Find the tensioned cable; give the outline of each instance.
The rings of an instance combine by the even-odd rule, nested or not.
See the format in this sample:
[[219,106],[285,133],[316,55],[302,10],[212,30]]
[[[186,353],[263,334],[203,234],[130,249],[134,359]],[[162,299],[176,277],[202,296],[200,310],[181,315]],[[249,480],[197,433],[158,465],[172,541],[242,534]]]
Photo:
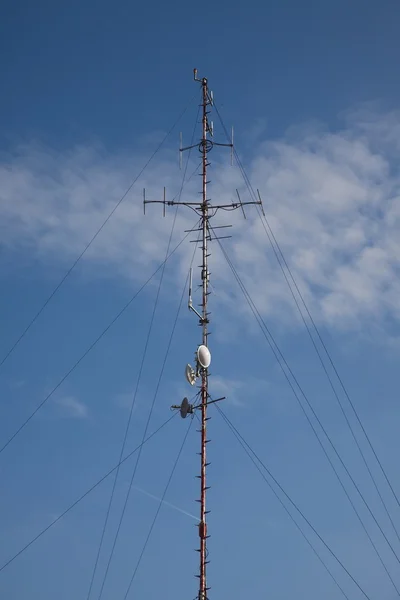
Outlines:
[[371,515],[380,531],[398,562],[400,562],[396,553],[376,519],[364,497],[348,470],[331,439],[312,406],[307,396],[298,381],[277,344],[272,334],[261,316],[228,256],[219,239],[217,239],[220,247],[238,283],[240,288],[246,299],[254,316],[278,363],[295,396],[297,401],[321,447],[343,490],[353,509],[360,523],[383,567],[399,597],[400,593],[379,551],[371,537],[341,478],[321,440],[294,387],[283,365],[284,364],[288,370],[306,402],[339,460]]
[[[347,595],[333,574],[320,554],[291,513],[266,478],[261,469],[241,440],[226,416],[218,406],[216,406],[220,412],[221,416],[225,421],[248,456],[267,483],[275,496],[284,509],[291,520],[307,543],[315,555],[329,575],[344,597],[349,600]],[[199,420],[197,413],[195,413],[196,416]]]
[[105,480],[117,469],[130,458],[139,450],[141,445],[146,443],[168,424],[178,413],[175,413],[152,433],[140,444],[119,462],[95,483],[55,519],[38,534],[33,538],[10,559],[0,567],[0,573],[38,540],[50,529],[65,516]]
[[353,582],[367,599],[371,600],[367,594],[334,552],[305,516],[304,514],[279,483],[268,468],[250,446],[218,405],[215,405],[221,416],[254,464],[273,493],[303,536],[327,571],[339,589],[346,598],[348,597],[317,551],[312,545],[305,534],[297,523],[292,515],[269,481],[261,470],[252,456],[253,455],[291,504],[304,520],[333,557],[346,573]]
[[27,418],[8,440],[0,449],[0,455],[7,447],[25,427],[37,413],[53,395],[78,366],[89,353],[103,337],[128,308],[137,297],[150,282],[160,270],[163,266],[178,249],[190,234],[190,233],[196,229],[198,221],[196,223],[186,234],[168,255],[167,259],[163,261],[146,281],[142,285],[139,289],[130,299],[117,314],[107,326],[92,343],[57,384]]
[[[309,400],[283,355],[274,338],[251,298],[241,279],[226,253],[219,241],[220,246],[229,265],[232,270],[241,290],[245,297],[272,351],[300,406],[320,445],[337,478],[365,532],[381,563],[397,591],[397,588],[380,554],[344,485],[340,476],[326,450],[306,411],[281,362],[281,360],[288,370],[315,418],[320,426],[327,439],[342,465],[375,522],[378,528],[392,551],[396,559],[399,560],[394,550],[371,510],[363,495],[348,470],[331,439],[314,410]],[[270,341],[269,336],[273,342]]]
[[[189,276],[187,275],[184,288],[180,300],[178,308],[168,344],[163,363],[157,383],[145,428],[143,438],[144,438],[147,432],[158,393],[168,357],[169,353],[180,312]],[[109,570],[111,562],[115,549],[126,510],[134,480],[137,470],[141,455],[140,449],[131,478],[129,487],[126,496],[120,519],[114,539],[109,559],[106,568],[105,574],[102,583],[100,593],[98,598],[100,599],[104,589],[104,587]],[[197,242],[193,252],[190,267],[193,263],[197,247]]]
[[162,506],[164,500],[170,485],[186,442],[189,433],[193,422],[193,418],[192,418],[189,425],[186,430],[184,438],[179,450],[175,461],[161,497],[155,514],[143,546],[132,575],[126,592],[124,596],[124,600],[126,600],[129,593],[145,552]]
[[194,94],[165,136],[146,162],[138,174],[108,215],[100,227],[93,236],[57,285],[25,329],[13,344],[0,363],[0,369],[36,321],[60,288],[75,268],[85,254],[126,197],[145,170],[157,154],[182,118],[197,95]]
[[[400,542],[400,536],[381,493],[378,485],[360,445],[335,388],[326,368],[325,364],[315,342],[289,280],[288,279],[284,267],[285,266],[314,329],[338,380],[341,387],[350,405],[371,450],[392,493],[400,509],[400,501],[378,456],[375,450],[341,377],[336,367],[332,357],[321,335],[295,279],[272,229],[267,217],[258,210],[258,214],[261,220],[264,229],[297,308],[303,321],[330,385],[361,456],[367,470],[387,515],[398,539]],[[238,154],[236,150],[233,149],[235,157],[244,180],[249,192],[253,199],[258,200],[256,195]],[[216,105],[215,107],[216,111],[227,138],[230,140],[228,132]]]
[[[124,453],[133,413],[144,366],[157,308],[164,276],[166,263],[164,262],[159,282],[148,331],[142,355],[140,366],[135,389],[133,396],[127,421],[124,434],[120,452],[119,461],[120,461]],[[119,474],[119,468],[117,468],[114,479],[104,523],[98,548],[89,588],[87,596],[87,600],[89,600],[93,585],[97,569],[99,559],[113,501]],[[176,214],[175,214],[169,238],[166,252],[166,256],[168,256],[171,241],[176,221]]]
[[[257,207],[260,220],[271,246],[299,313],[321,365],[348,427],[377,493],[398,540],[400,543],[400,536],[383,497],[380,491],[376,480],[369,466],[365,455],[360,445],[350,421],[345,411],[342,403],[316,343],[286,273],[282,263],[282,260],[292,280],[316,332],[334,369],[335,366],[326,347],[296,282],[272,230],[268,220]],[[349,396],[348,399],[361,427],[363,426],[355,408]],[[378,462],[379,460],[364,429],[364,433],[371,448]],[[254,196],[254,191],[247,176],[249,192]],[[245,175],[244,168],[240,166],[243,176]],[[341,382],[342,387],[346,395],[348,395],[346,390]],[[337,377],[340,379],[338,372],[336,372]],[[239,156],[236,160],[240,161]],[[269,232],[266,227],[266,223],[269,230]]]
[[[336,399],[359,452],[388,518],[399,542],[400,542],[400,536],[383,497],[380,491],[376,480],[368,464],[367,460],[356,436],[353,428],[345,411],[342,403],[316,343],[309,326],[305,318],[286,273],[275,250],[271,239],[269,233],[272,235],[273,239],[297,291],[323,347],[333,368],[335,369],[333,362],[316,325],[307,306],[288,265],[266,217],[264,217],[266,223],[270,231],[268,231],[264,222],[262,214],[258,211],[259,217],[265,232],[275,253],[278,262],[297,308],[325,374]],[[363,427],[361,421],[349,396],[348,398],[350,403],[362,429]],[[375,456],[379,463],[379,460],[364,429],[364,433]],[[346,395],[348,394],[342,383],[342,387]],[[339,375],[336,371],[336,374],[340,381]]]
[[[146,357],[151,335],[165,272],[166,262],[165,260],[162,269],[148,332],[143,352],[135,389],[132,400],[129,414],[120,453],[120,460],[122,458],[125,448],[132,417]],[[101,536],[87,596],[87,600],[89,600],[91,593],[97,569],[101,551],[114,497],[119,474],[118,468],[115,476]],[[176,223],[179,205],[177,205],[175,212],[167,246],[166,257],[168,256]],[[99,598],[101,597],[119,532],[118,528],[113,546],[102,584]],[[180,190],[177,196],[180,201],[185,182],[190,158],[189,152],[187,159],[181,185]],[[167,355],[171,344],[187,282],[186,281],[179,306],[177,317],[175,321],[171,335],[170,342],[168,346]],[[192,140],[193,141],[200,108],[199,106],[193,131]],[[163,369],[160,376],[162,378]],[[126,511],[124,507],[123,513]]]

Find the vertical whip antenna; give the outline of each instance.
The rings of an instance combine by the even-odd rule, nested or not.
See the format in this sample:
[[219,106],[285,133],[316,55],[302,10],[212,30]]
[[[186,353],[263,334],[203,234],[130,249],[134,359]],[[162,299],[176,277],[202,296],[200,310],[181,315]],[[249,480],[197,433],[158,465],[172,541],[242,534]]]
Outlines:
[[192,268],[190,268],[189,273],[189,295],[188,306],[190,310],[192,306]]
[[198,577],[199,581],[198,600],[208,600],[207,568],[208,560],[207,541],[209,537],[207,529],[207,491],[209,487],[207,483],[207,445],[210,440],[207,439],[207,423],[209,419],[207,412],[208,405],[224,399],[220,398],[211,401],[208,389],[209,383],[209,368],[211,360],[211,355],[208,348],[209,328],[209,318],[208,303],[210,280],[210,274],[208,266],[209,253],[208,244],[212,239],[222,239],[229,236],[217,237],[214,230],[232,226],[224,225],[211,227],[209,222],[219,209],[234,209],[241,208],[244,214],[243,206],[251,204],[261,204],[261,199],[257,201],[242,202],[238,194],[238,201],[230,204],[212,204],[207,197],[207,187],[209,182],[207,178],[207,170],[209,166],[208,155],[214,146],[224,146],[230,148],[233,156],[233,128],[232,132],[232,143],[217,143],[212,138],[214,133],[212,123],[208,118],[210,110],[213,105],[213,94],[209,90],[207,78],[198,78],[197,69],[194,69],[194,80],[201,84],[201,104],[202,110],[201,129],[202,129],[200,142],[187,147],[182,147],[182,140],[180,144],[180,155],[186,151],[198,147],[201,155],[201,176],[202,180],[201,199],[195,202],[167,200],[164,192],[164,200],[147,200],[144,194],[144,206],[148,203],[161,203],[165,206],[180,205],[188,206],[196,211],[200,218],[199,226],[197,230],[200,235],[202,258],[200,267],[201,271],[201,302],[199,311],[193,306],[192,293],[192,268],[189,273],[189,288],[188,307],[198,318],[202,333],[201,337],[202,341],[195,354],[196,365],[195,369],[188,364],[185,372],[188,383],[193,386],[200,377],[199,403],[191,405],[185,397],[180,405],[172,405],[172,409],[179,410],[183,419],[196,410],[201,411],[200,428],[201,439],[200,456],[200,500],[200,511],[198,529],[200,543],[199,554],[199,570]]

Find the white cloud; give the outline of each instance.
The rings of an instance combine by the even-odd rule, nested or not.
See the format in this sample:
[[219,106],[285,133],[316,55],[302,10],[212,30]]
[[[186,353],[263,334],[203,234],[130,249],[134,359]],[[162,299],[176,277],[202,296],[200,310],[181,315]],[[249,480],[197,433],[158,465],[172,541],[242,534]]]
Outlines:
[[116,405],[120,408],[126,411],[130,412],[132,405],[133,400],[134,402],[132,411],[132,415],[135,415],[138,419],[137,413],[140,413],[145,406],[146,408],[146,402],[144,401],[145,393],[143,389],[145,385],[140,385],[135,398],[134,395],[135,393],[134,386],[131,390],[117,394],[114,400]]
[[86,405],[72,396],[64,396],[55,400],[56,404],[60,407],[64,416],[71,418],[82,419],[88,417],[88,409]]
[[[133,394],[133,391],[129,392],[126,392],[118,394],[115,398],[115,403],[121,408],[128,410],[130,410],[132,403],[134,393]],[[137,407],[136,405],[136,401],[135,400],[134,412]]]
[[219,376],[212,376],[212,382],[213,398],[225,396],[228,401],[234,405],[239,406],[243,406],[244,402],[244,398],[242,396],[243,389],[245,388],[245,383],[239,380],[229,379]]
[[[395,166],[400,152],[400,113],[380,114],[367,108],[345,115],[345,129],[332,133],[320,128],[306,128],[279,140],[263,142],[246,170],[254,186],[260,189],[269,221],[301,288],[317,319],[335,327],[357,329],[365,324],[382,326],[386,319],[400,317],[400,263],[400,174]],[[60,154],[34,143],[17,148],[8,155],[0,171],[0,223],[2,243],[12,248],[25,247],[45,261],[60,260],[71,262],[83,249],[129,184],[143,162],[136,156],[109,156],[100,148],[79,147]],[[141,201],[143,187],[148,188],[148,197],[161,198],[164,184],[170,199],[180,188],[180,173],[174,170],[172,157],[167,157],[152,163],[139,183],[124,201],[88,251],[85,260],[128,278],[141,279],[163,259],[171,225],[173,209],[164,220],[158,207],[151,206],[144,218]],[[292,302],[255,210],[248,210],[248,221],[243,221],[240,214],[224,213],[216,223],[234,223],[233,237],[226,246],[254,300],[262,312],[288,322],[293,314]],[[212,259],[213,282],[218,294],[214,299],[215,305],[237,311],[240,294],[215,244]],[[232,200],[237,186],[246,200],[246,190],[238,170],[222,164],[212,174],[211,195],[219,202]],[[194,221],[193,212],[181,210],[177,218],[175,241]],[[179,249],[179,278],[185,273],[189,254],[187,243]],[[194,177],[185,191],[185,199],[197,196],[198,178]]]
[[265,391],[269,386],[265,380],[252,378],[243,379],[243,380],[228,378],[217,375],[213,375],[211,379],[213,395],[213,398],[224,396],[226,397],[226,401],[236,406],[244,406],[248,405],[256,398],[264,397]]

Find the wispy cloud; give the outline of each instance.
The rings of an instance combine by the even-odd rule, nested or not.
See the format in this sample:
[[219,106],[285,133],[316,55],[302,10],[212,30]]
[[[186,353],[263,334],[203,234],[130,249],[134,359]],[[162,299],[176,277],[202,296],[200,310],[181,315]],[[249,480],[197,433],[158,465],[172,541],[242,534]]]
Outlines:
[[252,402],[257,398],[264,398],[266,390],[269,388],[268,382],[264,380],[252,378],[242,379],[234,379],[215,375],[213,375],[210,381],[212,386],[213,398],[219,396],[225,396],[227,401],[228,402],[236,406],[245,406]]
[[[128,410],[131,408],[134,395],[134,394],[133,390],[129,392],[125,392],[118,394],[115,398],[115,404],[119,407]],[[133,409],[133,412],[136,412],[138,403],[138,399],[136,397],[135,402]]]
[[[250,178],[262,193],[268,218],[306,298],[319,321],[347,330],[376,325],[384,328],[386,319],[400,317],[400,174],[396,166],[400,152],[400,113],[381,114],[367,107],[344,115],[344,128],[334,132],[314,127],[291,132],[282,139],[260,143],[256,155],[247,167]],[[11,151],[0,170],[0,229],[3,244],[26,247],[45,261],[57,259],[68,261],[80,253],[128,185],[142,162],[137,156],[110,156],[100,148],[79,147],[61,154],[34,143]],[[140,278],[163,258],[172,218],[160,219],[156,209],[143,217],[140,189],[136,188],[120,207],[87,253],[86,260],[112,268],[123,277]],[[293,311],[292,303],[256,212],[248,211],[248,220],[243,222],[238,214],[230,213],[230,220],[235,226],[233,239],[229,243],[229,251],[258,307],[263,313],[288,322]],[[159,197],[165,184],[170,198],[179,190],[179,176],[168,157],[150,166],[139,186],[147,186],[149,195]],[[223,259],[215,246],[213,253],[213,281],[218,292],[217,305],[238,313],[240,291],[235,289]],[[228,203],[238,187],[244,200],[247,192],[238,171],[223,164],[213,171],[212,196]],[[180,232],[192,225],[192,213],[181,211],[175,230]],[[187,249],[184,245],[179,255],[178,277],[186,269]],[[186,190],[187,201],[196,194],[195,179]]]
[[72,396],[63,396],[55,400],[56,404],[60,407],[61,414],[68,418],[83,419],[88,416],[88,409],[86,405]]

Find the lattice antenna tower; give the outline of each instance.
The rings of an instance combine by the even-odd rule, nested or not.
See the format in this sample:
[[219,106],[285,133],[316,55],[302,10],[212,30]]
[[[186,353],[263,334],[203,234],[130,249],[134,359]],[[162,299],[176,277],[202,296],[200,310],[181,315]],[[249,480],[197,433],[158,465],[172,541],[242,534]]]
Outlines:
[[210,277],[208,262],[210,256],[208,243],[213,239],[219,239],[214,234],[214,230],[232,226],[227,224],[217,227],[210,227],[210,221],[219,209],[235,210],[240,208],[245,216],[244,205],[258,205],[262,208],[262,200],[256,201],[242,202],[238,193],[238,201],[230,204],[212,204],[207,197],[207,187],[209,183],[207,176],[207,171],[210,164],[207,156],[214,146],[226,147],[231,149],[231,161],[233,161],[233,128],[231,143],[218,143],[214,141],[213,123],[208,119],[214,103],[212,92],[209,90],[207,78],[198,78],[197,69],[194,69],[194,80],[201,85],[202,133],[200,141],[192,146],[184,147],[180,146],[180,157],[185,152],[197,147],[202,157],[202,182],[201,199],[197,202],[191,202],[167,200],[165,189],[162,200],[147,200],[145,189],[143,200],[145,212],[146,204],[155,203],[162,204],[164,215],[167,206],[181,205],[192,208],[199,215],[200,223],[198,231],[201,235],[201,243],[202,261],[200,267],[202,298],[199,311],[193,306],[192,295],[192,271],[190,275],[188,308],[198,317],[202,333],[202,341],[195,354],[195,369],[187,364],[185,374],[188,381],[191,385],[195,385],[196,381],[200,380],[198,402],[191,405],[186,397],[180,405],[175,405],[170,408],[178,410],[183,418],[197,410],[201,411],[200,428],[201,440],[200,461],[200,497],[198,501],[200,505],[200,517],[198,527],[200,546],[198,550],[199,554],[199,572],[197,576],[199,580],[198,600],[208,600],[207,570],[208,558],[207,541],[209,537],[207,529],[207,489],[207,451],[207,422],[210,418],[207,414],[207,409],[210,404],[225,399],[221,397],[212,401],[209,392],[209,368],[211,361],[211,356],[208,346],[210,315],[208,308]]

